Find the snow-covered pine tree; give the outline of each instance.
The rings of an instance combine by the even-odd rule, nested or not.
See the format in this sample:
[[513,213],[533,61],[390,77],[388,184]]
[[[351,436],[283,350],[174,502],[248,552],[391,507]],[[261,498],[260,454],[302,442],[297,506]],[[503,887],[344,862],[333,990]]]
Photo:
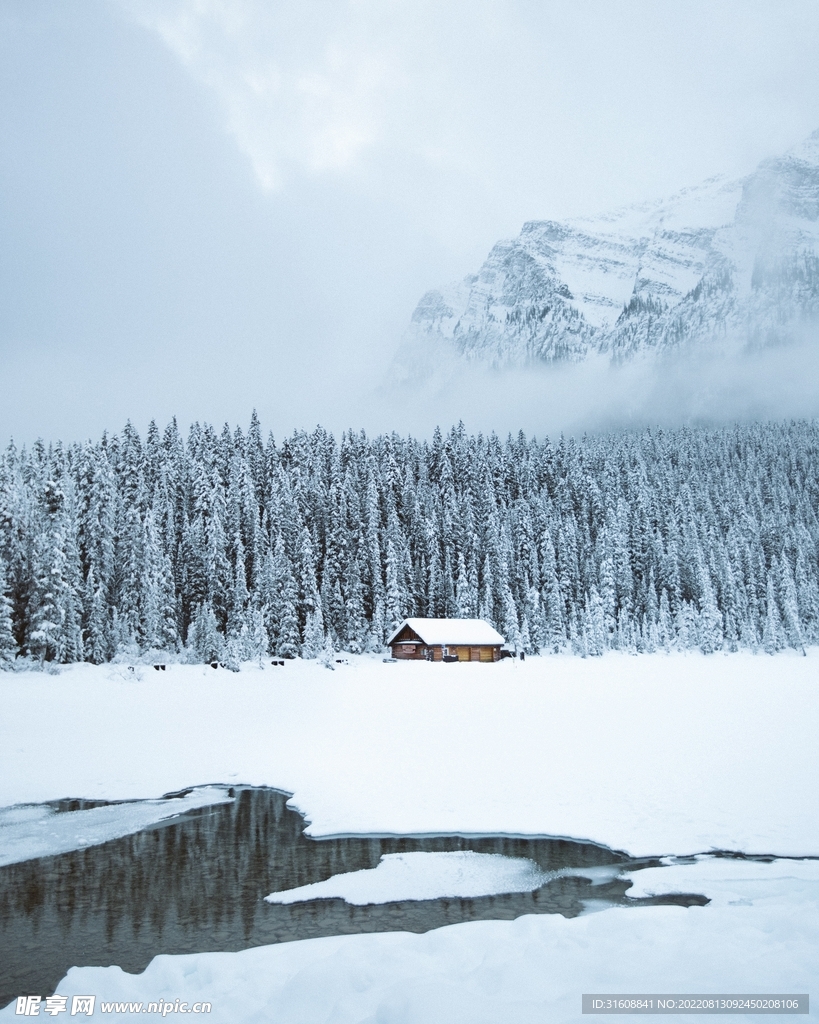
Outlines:
[[674,643],[674,632],[672,618],[668,596],[668,592],[664,586],[661,594],[658,611],[657,632],[657,644],[663,648],[666,652],[670,651]]
[[17,645],[13,634],[12,603],[8,596],[8,585],[5,561],[0,554],[0,668],[7,668],[12,665],[17,654]]
[[716,597],[709,573],[704,564],[704,560],[700,552],[697,569],[697,578],[699,593],[698,637],[700,649],[706,654],[721,649],[724,637],[722,616],[717,606]]
[[228,638],[237,637],[247,628],[248,622],[246,614],[250,597],[247,585],[245,558],[245,550],[241,537],[237,532],[233,545],[235,562],[233,572],[233,584],[227,604],[227,623],[226,634]]
[[815,573],[812,575],[809,566],[808,554],[810,542],[810,535],[805,529],[796,554],[795,581],[797,592],[797,598],[800,620],[802,624],[806,641],[810,643],[819,643],[819,585]]
[[458,557],[457,576],[455,586],[455,592],[456,614],[458,618],[475,618],[475,609],[472,603],[472,595],[463,551],[458,551]]
[[783,625],[786,637],[790,646],[795,648],[805,655],[803,631],[799,611],[796,587],[793,575],[786,555],[784,551],[779,560],[779,591],[783,615]]
[[384,599],[380,591],[376,597],[371,626],[367,642],[366,650],[376,653],[381,652],[387,639],[386,629]]
[[762,641],[763,648],[767,654],[773,654],[784,646],[782,635],[781,618],[776,598],[775,572],[773,568],[768,572],[766,595],[766,613]]
[[386,577],[385,596],[385,625],[388,632],[392,632],[405,618],[404,611],[406,604],[400,577],[400,569],[397,552],[392,538],[388,536],[386,544],[386,558],[385,573]]
[[103,587],[96,579],[95,568],[91,563],[85,583],[86,629],[85,651],[87,660],[99,665],[110,659],[113,652],[113,645],[111,627],[111,609]]
[[198,607],[195,613],[193,622],[188,633],[188,648],[190,660],[196,663],[208,663],[220,661],[224,655],[224,637],[219,633],[217,618],[212,608],[208,605],[203,604]]
[[601,598],[596,586],[592,585],[591,591],[586,597],[582,622],[582,629],[585,639],[586,652],[590,655],[595,656],[602,655],[607,648],[607,639],[604,611]]
[[304,631],[304,639],[301,649],[302,658],[310,659],[318,658],[324,650],[326,641],[321,607],[319,602],[315,607],[308,611]]
[[297,610],[298,592],[291,565],[285,549],[283,537],[280,533],[276,539],[271,568],[272,590],[272,605],[270,617],[273,624],[273,634],[269,637],[278,657],[291,659],[298,656],[301,644]]
[[345,608],[345,619],[343,633],[344,648],[352,653],[360,653],[366,649],[367,641],[367,624],[365,616],[360,573],[358,559],[354,554],[349,564],[345,577],[344,586]]

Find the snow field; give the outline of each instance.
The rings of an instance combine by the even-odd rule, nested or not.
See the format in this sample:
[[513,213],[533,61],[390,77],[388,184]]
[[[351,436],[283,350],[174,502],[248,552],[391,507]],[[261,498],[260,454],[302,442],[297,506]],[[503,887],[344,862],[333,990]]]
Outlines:
[[240,674],[198,666],[170,666],[163,674],[144,669],[129,675],[109,666],[76,665],[56,674],[0,673],[0,806],[71,797],[115,799],[153,798],[189,786],[213,783],[268,785],[293,793],[292,803],[307,816],[313,836],[359,833],[494,833],[554,835],[595,841],[636,855],[689,854],[716,848],[783,855],[819,854],[819,685],[819,650],[804,658],[788,651],[778,655],[606,655],[600,658],[545,657],[495,665],[383,664],[380,658],[352,657],[332,673],[315,662],[293,661],[280,668],[246,666]]
[[[616,908],[570,920],[554,915],[526,916],[511,922],[477,922],[447,927],[423,934],[387,933],[324,938],[256,948],[238,952],[156,957],[142,975],[130,975],[117,968],[73,968],[57,988],[59,995],[96,994],[98,1001],[206,1000],[212,1002],[211,1024],[279,1021],[294,1024],[373,1022],[396,1024],[556,1024],[581,1021],[582,992],[650,993],[815,993],[819,974],[819,865],[816,861],[760,863],[704,858],[695,863],[635,873],[635,882],[644,889],[653,883],[652,872],[662,888],[672,874],[682,890],[706,892],[714,901],[706,907]],[[110,1022],[136,1019],[130,1014],[108,1013]],[[0,1012],[0,1021],[13,1020],[14,1004]],[[738,1014],[733,1021],[758,1019]]]

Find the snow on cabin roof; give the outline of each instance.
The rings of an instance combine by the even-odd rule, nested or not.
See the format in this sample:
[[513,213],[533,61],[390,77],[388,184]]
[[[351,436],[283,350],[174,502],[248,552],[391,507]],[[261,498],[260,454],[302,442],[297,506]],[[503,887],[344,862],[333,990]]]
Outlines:
[[481,619],[413,618],[407,618],[393,631],[386,643],[390,644],[407,624],[427,645],[489,645],[493,646],[503,644],[505,639],[488,623]]

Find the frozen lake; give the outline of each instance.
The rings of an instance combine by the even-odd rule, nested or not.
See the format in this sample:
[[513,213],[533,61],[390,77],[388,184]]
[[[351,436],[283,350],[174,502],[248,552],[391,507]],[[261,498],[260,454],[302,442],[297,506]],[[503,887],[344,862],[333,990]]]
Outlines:
[[[99,999],[211,999],[214,1024],[250,1020],[383,1019],[475,1021],[578,1019],[581,991],[759,991],[760,978],[779,992],[815,991],[819,942],[819,861],[819,839],[817,648],[801,655],[609,655],[599,658],[544,657],[493,666],[389,665],[362,655],[330,672],[315,662],[294,662],[275,672],[246,664],[239,673],[171,664],[165,673],[83,664],[52,673],[0,673],[0,833],[0,988],[8,1001],[23,992],[97,993]],[[565,870],[538,888],[446,889],[438,886],[460,853],[520,866],[521,874]],[[668,906],[670,892],[708,896],[707,906]],[[60,797],[85,797],[86,810],[51,812]],[[563,836],[565,841],[460,838],[456,836]],[[656,904],[634,908],[635,896]],[[655,855],[664,866],[643,867]],[[0,1017],[16,1019],[13,1004]]]
[[[35,858],[0,868],[0,1007],[22,993],[50,994],[72,965],[118,965],[128,972],[142,972],[156,954],[225,951],[323,936],[392,931],[421,932],[451,924],[480,920],[511,920],[531,913],[577,917],[590,899],[611,905],[703,904],[707,900],[692,894],[628,899],[630,881],[616,877],[621,871],[659,865],[657,861],[631,859],[627,855],[595,844],[545,838],[438,836],[311,838],[304,834],[305,818],[286,806],[287,796],[270,788],[239,788],[222,792],[224,803],[194,808],[126,836],[54,856]],[[377,868],[383,856],[456,851],[525,859],[550,878],[532,892],[502,892],[470,898],[442,898],[371,903],[357,906],[338,898],[269,904],[263,897],[348,873]],[[60,815],[87,810],[87,802],[62,802]]]

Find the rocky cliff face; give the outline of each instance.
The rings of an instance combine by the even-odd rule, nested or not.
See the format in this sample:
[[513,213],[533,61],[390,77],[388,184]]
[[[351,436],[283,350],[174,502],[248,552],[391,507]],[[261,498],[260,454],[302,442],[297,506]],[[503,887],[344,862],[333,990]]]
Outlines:
[[784,156],[763,162],[753,174],[736,182],[715,178],[663,201],[626,208],[604,216],[562,222],[538,221],[526,223],[517,239],[496,243],[480,271],[457,284],[425,294],[413,314],[407,345],[448,352],[494,366],[581,359],[601,351],[618,360],[647,349],[659,350],[689,342],[767,346],[801,338],[819,322],[819,131]]

